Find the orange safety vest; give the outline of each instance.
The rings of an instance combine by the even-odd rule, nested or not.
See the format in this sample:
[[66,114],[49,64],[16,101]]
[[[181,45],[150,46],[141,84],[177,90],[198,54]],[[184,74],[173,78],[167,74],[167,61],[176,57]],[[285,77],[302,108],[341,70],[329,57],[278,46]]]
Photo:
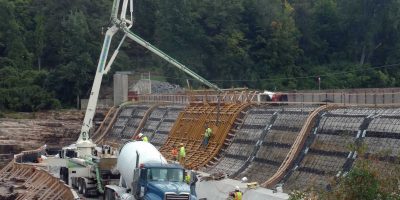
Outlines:
[[234,197],[235,195],[234,200],[242,200],[242,192],[238,191],[234,193]]

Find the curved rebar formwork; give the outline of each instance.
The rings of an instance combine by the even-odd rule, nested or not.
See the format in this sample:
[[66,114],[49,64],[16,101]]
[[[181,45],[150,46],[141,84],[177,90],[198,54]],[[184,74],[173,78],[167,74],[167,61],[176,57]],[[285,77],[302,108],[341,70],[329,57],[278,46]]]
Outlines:
[[307,139],[315,124],[319,122],[318,117],[321,112],[323,112],[329,108],[329,110],[331,106],[324,105],[316,109],[309,115],[292,146],[286,157],[282,163],[281,164],[276,173],[265,182],[262,185],[265,187],[272,187],[276,184],[281,180],[292,165],[300,153]]
[[91,133],[91,139],[94,141],[96,141],[102,134],[108,126],[114,117],[115,116],[116,116],[118,108],[116,107],[111,107],[108,111],[106,115],[100,125],[92,135]]
[[[160,149],[160,151],[166,158],[173,159],[171,152],[173,146],[179,146],[180,142],[184,144],[186,149],[186,159],[185,166],[192,169],[197,169],[202,167],[208,163],[212,159],[217,156],[222,146],[226,143],[226,139],[230,130],[234,129],[238,126],[235,122],[241,111],[246,108],[250,104],[241,104],[221,103],[218,110],[218,104],[214,103],[206,104],[201,103],[199,104],[193,104],[186,107],[184,111],[180,113],[178,118],[171,130],[168,138],[164,145]],[[201,146],[205,130],[207,125],[213,130],[213,134],[208,144],[207,148]]]
[[153,110],[149,116],[141,131],[141,133],[148,137],[149,141],[152,139],[159,125],[163,120],[163,119],[167,112],[168,108],[164,106],[159,106]]
[[313,187],[322,189],[329,188],[335,177],[343,174],[350,169],[357,155],[355,151],[360,144],[362,135],[364,131],[368,126],[374,111],[370,109],[360,108],[340,108],[328,112],[320,117],[319,121],[319,125],[311,136],[312,140],[304,150],[301,160],[298,160],[295,167],[288,173],[284,179],[284,189],[289,191],[295,189],[305,189],[309,187]]
[[97,144],[98,143],[103,139],[112,127],[116,120],[121,110],[121,107],[112,107],[108,112],[105,118],[98,129],[96,130],[91,139],[92,139],[93,142]]
[[239,173],[246,167],[257,150],[258,147],[266,133],[269,129],[271,124],[275,119],[277,114],[276,109],[269,109],[265,106],[260,106],[258,107],[253,107],[249,109],[243,123],[239,129],[236,133],[234,137],[231,145],[222,153],[222,157],[217,164],[211,167],[204,169],[206,172],[211,173],[221,172],[225,173],[229,176],[234,177]]
[[132,139],[132,138],[135,134],[148,110],[152,108],[152,105],[144,104],[133,104],[135,105],[131,105],[124,107],[119,115],[112,128],[105,138],[105,140],[109,140],[105,143],[115,141],[120,142],[122,138],[122,140],[127,140]]
[[375,117],[371,121],[367,129],[362,135],[363,141],[363,145],[365,145],[366,149],[364,153],[366,158],[374,159],[374,162],[370,162],[376,170],[384,177],[391,177],[395,174],[398,174],[399,167],[400,145],[400,109],[391,109],[390,108],[375,112]]
[[236,178],[247,177],[249,181],[254,181],[262,183],[269,179],[276,172],[288,153],[310,112],[311,112],[318,107],[312,106],[287,106],[279,108],[268,108],[277,111],[276,119],[270,121],[271,125],[263,138],[260,138],[259,147],[250,161],[248,167],[244,169],[245,170],[234,177]]
[[162,105],[155,108],[150,115],[141,132],[148,137],[150,142],[158,149],[164,144],[168,137],[168,135],[173,125],[177,119],[180,112],[184,110],[185,105]]

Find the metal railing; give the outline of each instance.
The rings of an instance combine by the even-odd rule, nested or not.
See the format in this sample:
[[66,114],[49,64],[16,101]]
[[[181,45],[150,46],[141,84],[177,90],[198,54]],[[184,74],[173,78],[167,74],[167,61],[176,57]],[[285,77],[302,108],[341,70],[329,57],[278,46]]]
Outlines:
[[198,94],[194,95],[190,94],[176,95],[165,95],[161,94],[141,95],[138,96],[138,101],[146,103],[160,103],[183,104],[207,102],[219,102],[233,103],[237,102],[256,103],[260,104],[264,103],[285,104],[335,104],[344,106],[349,105],[364,105],[368,106],[387,105],[400,105],[400,90],[393,90],[389,91],[373,92],[368,92],[365,90],[353,93],[347,92],[307,92],[301,93],[297,92],[283,93],[275,93],[280,96],[285,96],[286,101],[270,101],[271,97],[266,94],[253,92],[241,92],[229,93],[229,92],[218,94]]

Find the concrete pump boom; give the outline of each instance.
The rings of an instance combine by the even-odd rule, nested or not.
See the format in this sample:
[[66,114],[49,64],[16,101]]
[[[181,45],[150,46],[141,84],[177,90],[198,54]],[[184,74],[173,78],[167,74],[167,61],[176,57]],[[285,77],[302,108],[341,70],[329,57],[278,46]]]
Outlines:
[[222,92],[222,90],[214,84],[213,84],[197,74],[176,60],[171,57],[160,50],[135,34],[126,27],[122,29],[126,34],[127,37],[133,40],[139,44],[157,55],[168,62],[197,80],[211,88],[219,92]]
[[[91,127],[97,104],[98,97],[103,75],[109,71],[110,67],[114,60],[125,37],[127,37],[131,39],[160,57],[197,80],[211,88],[215,89],[216,91],[221,92],[222,90],[218,87],[197,74],[179,62],[135,34],[130,29],[133,24],[133,0],[123,0],[121,10],[119,13],[120,0],[114,0],[111,16],[111,20],[112,26],[107,30],[99,60],[95,76],[86,111],[85,116],[80,135],[77,142],[77,149],[80,157],[83,157],[91,155],[91,149],[95,146],[90,139],[89,134]],[[112,38],[118,31],[122,31],[125,34],[121,41],[108,63],[106,62]],[[126,19],[127,5],[130,4],[130,20]],[[120,14],[120,18],[118,18],[118,14]]]

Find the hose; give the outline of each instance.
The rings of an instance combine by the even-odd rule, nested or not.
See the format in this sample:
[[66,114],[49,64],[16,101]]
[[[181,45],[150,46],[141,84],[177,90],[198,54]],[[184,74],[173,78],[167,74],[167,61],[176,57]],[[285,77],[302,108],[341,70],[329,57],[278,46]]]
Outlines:
[[97,167],[99,166],[95,165],[96,175],[96,179],[98,184],[97,185],[98,191],[103,194],[104,192],[102,185],[99,168]]
[[94,166],[95,168],[96,175],[97,187],[98,191],[102,194],[104,193],[104,190],[102,186],[102,180],[100,175],[100,171],[98,165],[92,161],[90,160],[85,160],[87,164],[88,163],[90,165]]

